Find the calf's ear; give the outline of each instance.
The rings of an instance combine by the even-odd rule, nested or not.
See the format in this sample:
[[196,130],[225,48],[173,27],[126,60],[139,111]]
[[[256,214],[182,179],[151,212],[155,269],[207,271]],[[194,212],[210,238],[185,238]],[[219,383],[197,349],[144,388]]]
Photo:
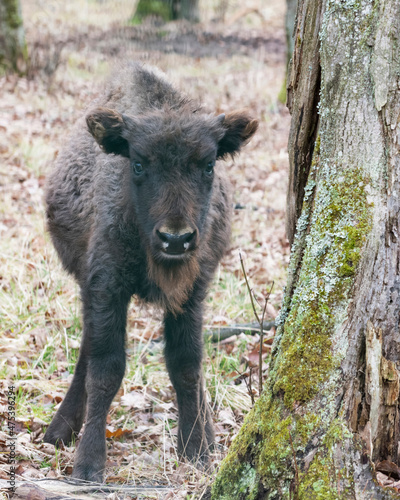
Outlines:
[[225,115],[220,115],[218,118],[221,122],[225,131],[223,137],[219,140],[218,145],[217,158],[223,158],[230,154],[232,156],[239,152],[242,146],[248,142],[256,131],[258,127],[258,121],[250,117],[246,111],[238,111]]
[[128,141],[122,136],[127,127],[126,118],[116,111],[108,108],[99,107],[89,113],[86,117],[86,121],[89,131],[105,153],[109,154],[111,153],[122,156],[129,157],[129,148]]

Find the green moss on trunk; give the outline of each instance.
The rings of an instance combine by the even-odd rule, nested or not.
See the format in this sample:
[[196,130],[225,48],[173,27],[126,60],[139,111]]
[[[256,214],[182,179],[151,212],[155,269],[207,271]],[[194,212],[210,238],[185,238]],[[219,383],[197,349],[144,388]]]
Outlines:
[[347,499],[351,493],[351,487],[346,487],[341,490],[340,485],[344,477],[347,477],[348,481],[351,485],[351,475],[346,468],[335,462],[335,449],[337,445],[341,446],[345,440],[352,440],[352,435],[345,423],[340,419],[335,419],[326,433],[321,446],[312,461],[307,471],[300,474],[298,489],[298,500],[335,500]]
[[[290,484],[294,489],[293,476],[295,456],[304,457],[307,443],[318,436],[324,436],[327,443],[331,434],[340,440],[345,428],[344,424],[332,423],[333,410],[326,420],[312,412],[314,397],[319,393],[328,397],[331,388],[328,382],[334,378],[341,361],[340,348],[333,355],[332,342],[338,324],[337,317],[343,316],[366,237],[371,229],[372,205],[367,199],[366,188],[369,180],[363,177],[361,169],[343,169],[339,166],[321,168],[316,160],[306,191],[302,219],[299,219],[297,235],[292,251],[290,271],[297,278],[291,294],[287,293],[275,347],[275,355],[271,368],[268,387],[247,419],[222,466],[213,489],[213,498],[222,500],[264,498],[262,491],[268,491],[268,498],[289,498]],[[340,498],[331,482],[331,457],[328,445],[314,457],[308,473],[299,476],[299,498],[333,499]],[[245,468],[244,463],[251,467],[251,473]],[[251,477],[251,484],[245,483]],[[343,432],[337,433],[339,426]],[[257,492],[253,484],[258,484]]]
[[[274,393],[284,391],[284,402],[287,407],[292,407],[294,403],[309,401],[316,395],[320,385],[328,378],[332,370],[339,365],[340,360],[332,357],[331,345],[336,323],[337,312],[345,306],[366,237],[371,228],[371,204],[367,201],[366,188],[369,180],[362,178],[362,171],[358,169],[344,173],[344,169],[338,164],[333,172],[327,169],[319,175],[317,192],[313,207],[303,207],[303,214],[312,211],[310,226],[302,230],[307,232],[306,245],[301,264],[301,270],[290,303],[290,312],[286,318],[280,342],[279,353],[275,361],[271,377],[274,381]],[[304,203],[310,203],[307,198]]]
[[[219,475],[213,487],[213,497],[222,500],[235,500],[259,498],[260,489],[267,488],[274,499],[274,494],[281,498],[289,492],[287,484],[292,476],[290,470],[293,459],[293,450],[302,452],[310,436],[321,423],[317,416],[310,414],[299,418],[289,415],[285,416],[287,412],[279,401],[273,401],[267,396],[263,395],[258,401],[253,411],[247,418],[239,434],[232,445],[229,455],[224,461]],[[241,462],[244,456],[248,457],[249,461]]]
[[[334,455],[336,444],[353,437],[342,420],[336,419],[329,425],[318,416],[311,412],[303,416],[291,414],[285,417],[287,411],[277,400],[273,401],[264,395],[257,403],[253,413],[249,416],[232,446],[230,453],[224,461],[212,491],[212,498],[222,500],[253,500],[257,498],[296,498],[300,500],[330,500],[345,498],[346,490],[342,491],[342,497],[337,491],[336,465]],[[292,477],[296,462],[306,451],[307,445],[312,437],[324,435],[323,442],[306,472],[300,472],[297,481]],[[343,467],[341,478],[346,477],[347,471]],[[268,497],[265,497],[264,491],[268,491]],[[247,460],[243,461],[244,456]]]

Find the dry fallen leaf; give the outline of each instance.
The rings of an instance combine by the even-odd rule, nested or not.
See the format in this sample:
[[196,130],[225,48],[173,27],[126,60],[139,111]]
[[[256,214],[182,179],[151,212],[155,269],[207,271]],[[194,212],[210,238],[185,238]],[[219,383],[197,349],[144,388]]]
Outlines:
[[220,425],[228,425],[232,427],[237,427],[237,426],[233,412],[230,408],[225,409],[221,410],[220,411],[218,415],[218,421]]
[[123,436],[128,435],[132,433],[132,431],[130,430],[118,428],[115,430],[114,431],[112,427],[107,426],[106,429],[106,438],[113,438],[117,439]]
[[123,406],[136,409],[141,410],[145,408],[149,405],[149,403],[146,399],[146,396],[141,392],[135,391],[133,391],[125,395],[121,396],[121,403]]
[[395,463],[388,460],[384,460],[375,465],[376,470],[389,476],[392,478],[396,479],[400,479],[400,467],[396,464]]

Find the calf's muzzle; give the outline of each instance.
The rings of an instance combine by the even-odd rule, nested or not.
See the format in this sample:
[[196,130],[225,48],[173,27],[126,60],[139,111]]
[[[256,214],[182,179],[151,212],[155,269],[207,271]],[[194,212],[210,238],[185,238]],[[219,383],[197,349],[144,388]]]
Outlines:
[[155,233],[162,249],[163,253],[170,255],[180,255],[192,250],[196,247],[197,239],[197,230],[187,226],[179,230],[174,230],[166,226],[162,226],[160,229],[156,229]]

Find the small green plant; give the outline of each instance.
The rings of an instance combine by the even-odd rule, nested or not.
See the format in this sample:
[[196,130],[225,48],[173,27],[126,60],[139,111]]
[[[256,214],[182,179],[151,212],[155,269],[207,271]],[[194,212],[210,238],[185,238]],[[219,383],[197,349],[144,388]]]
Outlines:
[[47,468],[51,467],[51,463],[46,457],[40,464],[40,468]]

